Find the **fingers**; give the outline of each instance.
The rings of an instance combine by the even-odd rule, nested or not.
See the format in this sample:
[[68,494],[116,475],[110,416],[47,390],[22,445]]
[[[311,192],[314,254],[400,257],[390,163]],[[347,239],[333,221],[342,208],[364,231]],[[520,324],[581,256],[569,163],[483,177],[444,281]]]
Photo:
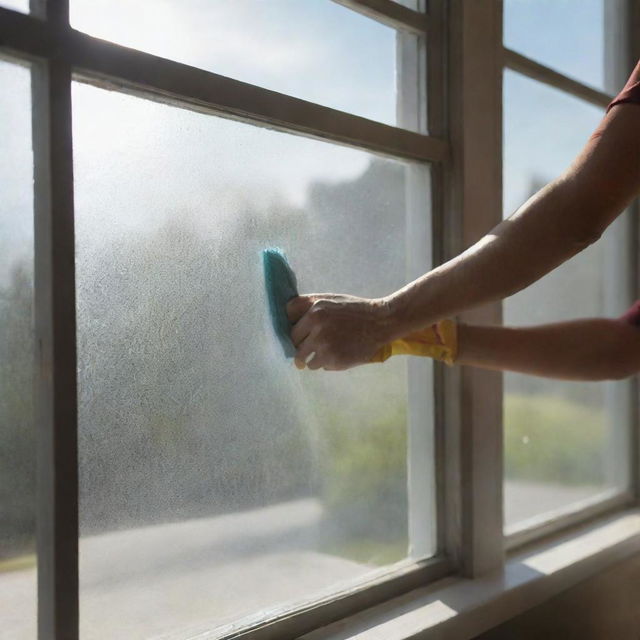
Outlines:
[[309,315],[304,315],[293,327],[290,334],[291,340],[297,349],[309,335],[312,329],[312,321]]
[[311,364],[317,361],[315,347],[312,339],[307,339],[299,346],[295,354],[295,363],[298,368],[303,368],[307,365],[310,369],[313,368]]
[[286,305],[286,309],[289,320],[292,324],[296,324],[312,306],[315,300],[313,296],[304,295],[306,296],[298,296],[291,299]]

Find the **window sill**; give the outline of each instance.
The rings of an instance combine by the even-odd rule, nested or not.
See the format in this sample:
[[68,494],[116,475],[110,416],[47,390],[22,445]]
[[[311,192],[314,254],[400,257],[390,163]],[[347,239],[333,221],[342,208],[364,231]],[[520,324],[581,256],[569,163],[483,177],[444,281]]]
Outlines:
[[302,636],[301,640],[416,640],[420,638],[446,638],[450,640],[469,639],[531,608],[615,563],[640,551],[640,509],[633,509],[599,521],[518,551],[509,556],[502,571],[476,579],[447,578],[425,588],[417,590],[349,618]]

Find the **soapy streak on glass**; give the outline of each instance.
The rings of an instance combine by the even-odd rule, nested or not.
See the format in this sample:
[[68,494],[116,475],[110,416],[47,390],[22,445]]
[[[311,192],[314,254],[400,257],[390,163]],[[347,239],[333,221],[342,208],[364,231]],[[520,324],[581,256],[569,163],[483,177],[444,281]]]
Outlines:
[[34,370],[33,361],[33,162],[31,146],[30,73],[28,68],[0,60],[0,85],[4,89],[0,94],[0,137],[3,141],[3,152],[0,156],[0,306],[0,617],[3,636],[15,640],[26,640],[35,637],[37,597],[36,587],[35,510],[35,432],[32,391]]
[[388,124],[396,124],[396,31],[329,0],[287,0],[215,2],[208,0],[187,0],[177,3],[172,0],[70,0],[71,22],[73,27],[92,35],[253,84]]
[[[286,251],[303,290],[335,290],[376,297],[407,282],[407,184],[426,169],[342,147],[186,111],[82,85],[73,86],[76,190],[81,509],[81,630],[84,638],[148,636],[193,625],[193,629],[210,628],[331,592],[407,557],[410,542],[407,485],[407,362],[401,358],[340,374],[299,372],[283,357],[269,321],[260,252],[265,246],[280,246]],[[432,487],[433,461],[426,452],[420,466]],[[412,522],[433,522],[434,514],[411,514]],[[416,547],[422,557],[434,552],[422,543]]]
[[[618,383],[572,383],[507,373],[505,377],[505,518],[507,527],[581,501],[612,487],[624,488],[628,481],[624,438],[619,431],[626,427],[619,419],[611,392]],[[581,149],[602,118],[602,111],[580,100],[507,70],[504,79],[504,210],[505,217],[535,192],[562,173]],[[623,312],[625,308],[606,308],[604,291],[607,263],[607,244],[620,221],[612,226],[600,241],[525,290],[504,302],[504,323],[514,325],[529,325],[583,317],[614,316]],[[625,287],[624,277],[617,282],[607,282],[607,287]]]

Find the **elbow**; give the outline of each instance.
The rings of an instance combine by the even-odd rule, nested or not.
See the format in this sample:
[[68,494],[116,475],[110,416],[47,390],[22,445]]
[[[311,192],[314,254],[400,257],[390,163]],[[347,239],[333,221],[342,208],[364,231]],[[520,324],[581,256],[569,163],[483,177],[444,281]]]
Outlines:
[[575,254],[579,253],[600,240],[604,232],[604,228],[584,227],[575,230],[571,236],[572,240],[573,252]]
[[596,381],[618,381],[626,379],[636,374],[640,369],[640,334],[638,328],[619,320],[601,320],[604,334],[587,349],[584,363],[584,371],[589,372],[589,379]]
[[583,371],[583,375],[575,379],[580,379],[586,382],[596,382],[619,381],[627,379],[637,372],[638,367],[631,367],[625,363],[615,362],[600,362],[595,365],[585,367]]
[[610,364],[603,380],[614,381],[619,381],[627,379],[637,373],[639,368],[637,363],[626,362],[622,361],[623,362],[615,362]]
[[640,362],[634,349],[628,349],[625,351],[621,349],[613,349],[600,360],[600,374],[599,379],[605,381],[619,381],[624,380],[636,374],[640,369]]

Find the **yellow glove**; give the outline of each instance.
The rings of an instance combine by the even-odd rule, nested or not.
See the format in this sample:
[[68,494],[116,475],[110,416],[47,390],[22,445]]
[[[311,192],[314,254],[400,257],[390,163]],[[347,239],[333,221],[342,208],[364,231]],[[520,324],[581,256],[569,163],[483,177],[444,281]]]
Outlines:
[[447,318],[422,330],[410,334],[385,345],[374,355],[370,362],[383,362],[393,355],[412,355],[429,357],[443,361],[449,365],[453,364],[457,356],[457,325],[454,319]]

